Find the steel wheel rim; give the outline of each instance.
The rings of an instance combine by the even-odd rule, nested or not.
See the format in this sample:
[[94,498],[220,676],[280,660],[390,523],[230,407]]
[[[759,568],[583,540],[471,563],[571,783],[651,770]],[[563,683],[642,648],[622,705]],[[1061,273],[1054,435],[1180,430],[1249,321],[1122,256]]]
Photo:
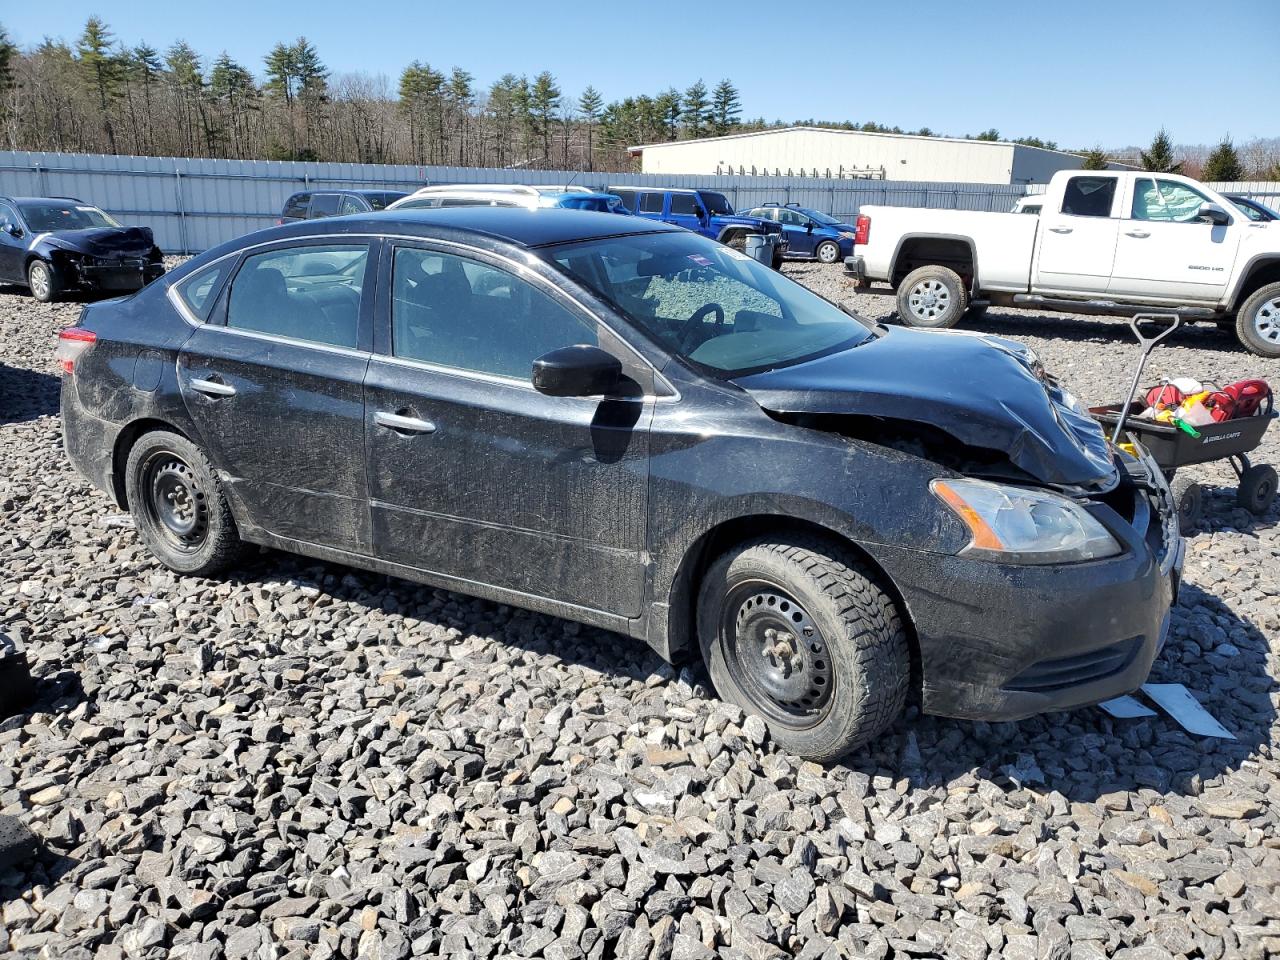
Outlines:
[[207,537],[209,513],[206,495],[201,489],[189,464],[172,451],[159,451],[146,462],[143,473],[144,504],[152,527],[175,549],[185,553],[194,553],[202,547]]
[[820,246],[818,252],[818,259],[823,263],[827,264],[834,263],[838,256],[838,249],[834,244],[826,243]]
[[722,650],[731,676],[753,704],[770,722],[792,728],[810,728],[822,719],[831,701],[835,681],[829,646],[806,609],[782,589],[760,580],[738,585],[725,601],[721,633]]
[[29,277],[32,291],[35,296],[42,299],[48,296],[49,288],[49,280],[47,269],[41,264],[36,264],[31,268]]
[[935,320],[944,314],[951,304],[950,292],[940,280],[926,279],[915,284],[908,293],[908,302],[911,312],[917,317],[923,320]]
[[1259,337],[1270,342],[1280,344],[1280,297],[1276,297],[1261,304],[1255,313],[1253,320],[1255,331]]

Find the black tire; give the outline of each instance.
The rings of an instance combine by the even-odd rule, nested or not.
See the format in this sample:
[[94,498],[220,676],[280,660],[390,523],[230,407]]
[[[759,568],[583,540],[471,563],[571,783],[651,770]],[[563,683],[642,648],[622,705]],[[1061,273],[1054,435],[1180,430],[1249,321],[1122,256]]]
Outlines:
[[904,710],[911,676],[908,640],[896,605],[861,563],[818,539],[783,543],[757,538],[717,558],[705,575],[698,596],[697,623],[701,652],[714,685],[721,697],[766,720],[775,743],[794,754],[818,761],[832,761],[867,743],[891,725]]
[[1254,354],[1269,358],[1280,358],[1280,281],[1262,286],[1246,299],[1237,312],[1236,325],[1236,335],[1241,344]]
[[963,280],[955,271],[939,265],[927,265],[914,270],[902,280],[897,289],[897,310],[900,321],[909,326],[933,329],[953,328],[965,314],[968,304],[968,292]]
[[56,273],[51,264],[37,257],[29,263],[27,271],[28,286],[34,299],[43,303],[50,303],[58,300],[62,292]]
[[819,262],[825,264],[836,264],[840,259],[840,249],[838,244],[833,241],[828,240],[820,242],[815,249],[815,259]]
[[1277,491],[1277,471],[1268,464],[1258,464],[1245,469],[1240,476],[1237,488],[1237,503],[1259,516],[1265,514],[1276,497]]
[[241,540],[225,496],[209,462],[196,444],[170,431],[156,431],[142,435],[130,450],[125,473],[126,497],[138,533],[144,544],[160,562],[176,572],[205,577],[230,567],[243,557],[247,547]]
[[1183,536],[1193,532],[1202,517],[1203,509],[1203,487],[1187,474],[1175,474],[1169,482],[1174,502],[1178,515],[1179,529]]

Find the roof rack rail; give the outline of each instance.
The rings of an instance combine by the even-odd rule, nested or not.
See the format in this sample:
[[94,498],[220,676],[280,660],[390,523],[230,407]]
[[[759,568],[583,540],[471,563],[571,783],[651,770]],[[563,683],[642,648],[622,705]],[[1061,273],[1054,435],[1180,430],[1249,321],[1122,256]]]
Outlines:
[[454,183],[452,184],[434,184],[418,189],[417,194],[427,194],[434,192],[457,191],[461,190],[483,192],[487,191],[521,193],[527,195],[538,195],[538,190],[534,187],[522,184],[488,184]]

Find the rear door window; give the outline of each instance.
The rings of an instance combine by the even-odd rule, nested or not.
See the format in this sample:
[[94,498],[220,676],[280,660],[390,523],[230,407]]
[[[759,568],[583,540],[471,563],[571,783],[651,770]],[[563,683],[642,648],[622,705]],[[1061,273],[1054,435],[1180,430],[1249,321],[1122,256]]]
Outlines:
[[1068,179],[1065,189],[1060,213],[1076,216],[1105,217],[1110,216],[1117,185],[1117,177],[1077,176]]
[[313,219],[337,215],[341,197],[337,194],[316,194],[311,202],[310,216]]
[[365,244],[280,248],[247,257],[232,281],[226,321],[228,327],[299,340],[352,348],[357,347],[360,307],[369,250]]
[[641,195],[640,208],[640,212],[662,214],[664,207],[664,193],[645,193]]
[[632,190],[617,189],[609,191],[620,198],[624,207],[629,211],[635,212],[636,208],[637,191]]

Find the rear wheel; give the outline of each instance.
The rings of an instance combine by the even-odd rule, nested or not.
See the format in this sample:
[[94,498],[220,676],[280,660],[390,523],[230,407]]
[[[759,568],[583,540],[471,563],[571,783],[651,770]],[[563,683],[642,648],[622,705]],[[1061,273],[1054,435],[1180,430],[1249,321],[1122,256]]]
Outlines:
[[28,285],[34,299],[43,303],[48,303],[56,301],[61,293],[56,275],[49,263],[40,259],[33,259],[29,265],[27,273]]
[[776,542],[763,539],[749,542],[720,557],[709,569],[700,588],[697,616],[700,647],[713,682],[722,697],[765,719],[775,742],[790,752],[816,760],[831,761],[865,744],[889,726],[904,709],[910,673],[909,651],[905,630],[893,601],[857,561],[821,541]]
[[1201,518],[1203,511],[1203,487],[1188,475],[1176,473],[1169,483],[1177,513],[1180,532],[1185,535],[1193,532]]
[[184,574],[207,575],[223,570],[240,559],[245,550],[219,482],[200,448],[185,438],[169,431],[156,431],[139,437],[128,457],[125,477],[127,501],[140,537],[154,556],[169,568]]
[[1239,340],[1251,353],[1270,358],[1280,358],[1280,282],[1262,286],[1246,300],[1237,313],[1236,333]]
[[939,265],[927,265],[910,272],[898,286],[897,299],[898,315],[902,322],[915,327],[942,329],[954,327],[965,313],[968,303],[968,292],[962,279],[955,271]]
[[818,261],[824,264],[834,264],[840,259],[840,250],[838,245],[833,241],[823,241],[817,247],[815,251],[815,256]]

